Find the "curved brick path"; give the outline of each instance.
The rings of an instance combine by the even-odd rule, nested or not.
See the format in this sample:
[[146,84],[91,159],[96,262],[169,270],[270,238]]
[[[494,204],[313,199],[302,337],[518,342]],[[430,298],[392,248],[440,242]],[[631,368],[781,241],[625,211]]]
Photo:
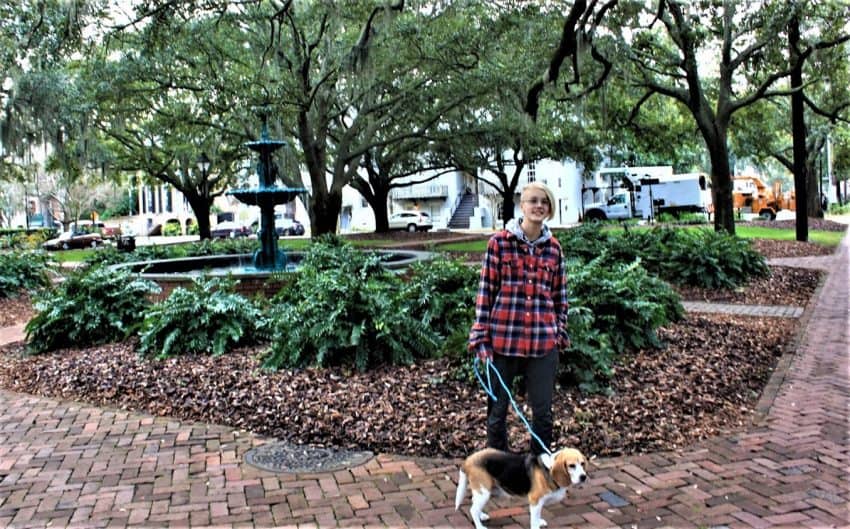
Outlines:
[[[333,473],[305,475],[272,474],[242,462],[245,451],[268,440],[220,426],[189,423],[0,391],[0,527],[205,527],[473,527],[464,513],[453,509],[457,461],[380,456],[362,466]],[[575,492],[562,504],[544,510],[551,527],[701,528],[850,527],[850,379],[848,325],[850,318],[849,234],[834,257],[807,259],[808,264],[831,269],[825,284],[806,315],[797,353],[782,360],[762,399],[758,421],[738,435],[709,441],[679,452],[596,460],[589,485]],[[529,526],[526,508],[510,500],[493,504],[489,526],[512,529]]]

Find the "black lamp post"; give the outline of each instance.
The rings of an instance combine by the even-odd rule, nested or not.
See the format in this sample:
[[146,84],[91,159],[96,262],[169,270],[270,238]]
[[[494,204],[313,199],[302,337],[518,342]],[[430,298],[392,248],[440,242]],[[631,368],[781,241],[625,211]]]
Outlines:
[[211,165],[211,162],[205,152],[202,152],[197,161],[197,167],[201,172],[203,189],[205,197],[208,193],[208,184],[207,177],[208,171]]

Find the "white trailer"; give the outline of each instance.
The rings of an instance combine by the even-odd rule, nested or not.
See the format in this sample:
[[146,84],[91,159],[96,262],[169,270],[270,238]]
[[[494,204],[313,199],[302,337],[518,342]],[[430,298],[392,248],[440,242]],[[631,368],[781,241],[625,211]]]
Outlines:
[[676,175],[670,174],[637,174],[629,170],[621,173],[621,183],[607,199],[584,205],[584,218],[595,220],[636,218],[651,219],[661,213],[670,213],[674,215],[690,212],[699,213],[708,211],[711,200],[711,194],[708,184],[708,177],[701,173],[693,173]]

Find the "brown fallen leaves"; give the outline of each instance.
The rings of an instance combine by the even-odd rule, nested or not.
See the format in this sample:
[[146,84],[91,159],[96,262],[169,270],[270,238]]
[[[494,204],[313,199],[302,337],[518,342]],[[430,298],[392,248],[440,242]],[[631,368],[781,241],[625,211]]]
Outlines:
[[[224,424],[301,443],[422,456],[461,456],[484,445],[485,393],[472,379],[454,379],[455,366],[442,359],[407,367],[386,367],[363,374],[345,369],[307,369],[267,372],[260,367],[263,348],[242,349],[220,357],[187,357],[158,361],[138,358],[132,341],[81,350],[64,350],[37,357],[26,357],[21,342],[0,348],[0,388],[189,420]],[[780,356],[793,350],[798,321],[787,319],[691,314],[683,321],[659,330],[666,349],[641,351],[616,365],[608,393],[588,395],[569,387],[557,387],[554,405],[557,446],[576,445],[587,453],[604,456],[678,449],[706,438],[745,427],[752,421],[764,388]],[[733,292],[684,291],[687,299],[712,299],[738,303],[805,305],[819,282],[820,273],[773,266],[771,277]],[[529,435],[513,414],[509,422],[513,449],[526,449]],[[0,301],[0,314],[10,306]]]
[[[257,358],[262,349],[244,349],[219,357],[188,357],[158,361],[142,359],[133,352],[133,341],[82,350],[65,350],[38,357],[22,357],[22,343],[5,347],[0,355],[0,386],[16,391],[198,421],[224,424],[302,443],[425,456],[460,456],[483,445],[485,404],[484,392],[475,382],[455,380],[445,359],[407,367],[387,367],[364,374],[343,369],[263,371]],[[616,367],[609,395],[583,395],[574,388],[558,387],[554,405],[558,445],[577,445],[590,454],[605,455],[636,453],[680,447],[748,423],[770,373],[792,337],[795,324],[792,320],[690,315],[689,319],[660,331],[668,346],[664,351],[642,351]],[[520,422],[511,418],[511,438],[517,451],[526,447],[527,434]]]

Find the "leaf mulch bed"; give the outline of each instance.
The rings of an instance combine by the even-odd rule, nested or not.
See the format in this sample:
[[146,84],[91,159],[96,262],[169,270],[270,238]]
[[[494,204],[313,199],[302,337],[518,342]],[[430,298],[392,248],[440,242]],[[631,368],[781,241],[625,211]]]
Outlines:
[[767,259],[792,257],[821,256],[825,256],[834,254],[835,248],[812,242],[758,239],[750,239],[753,249],[765,256]]
[[[808,229],[822,231],[846,231],[849,225],[831,220],[819,218],[808,217]],[[741,225],[761,226],[761,227],[781,229],[796,229],[796,219],[789,219],[787,220],[776,220],[772,221],[762,220],[754,220],[743,223]]]
[[709,289],[693,286],[674,286],[684,301],[703,301],[721,303],[755,305],[785,305],[805,307],[812,297],[818,286],[823,275],[821,271],[781,266],[770,266],[770,277],[752,279],[747,285],[733,289]]
[[[36,357],[24,356],[24,343],[0,347],[0,387],[15,391],[197,421],[220,423],[303,444],[422,456],[461,456],[484,444],[485,393],[471,378],[456,379],[457,367],[442,359],[407,367],[387,367],[363,374],[339,368],[291,370],[269,373],[259,366],[263,348],[241,349],[220,357],[186,357],[158,361],[141,359],[134,353],[135,339],[120,343],[80,350],[68,349]],[[690,313],[686,319],[658,330],[666,349],[641,351],[615,367],[609,393],[589,395],[570,387],[559,387],[554,403],[557,445],[577,445],[589,454],[608,456],[678,449],[703,439],[741,429],[749,424],[763,389],[781,355],[793,349],[797,320]],[[804,305],[819,281],[820,273],[773,266],[770,278],[755,281],[736,292],[690,291],[694,298],[764,304]],[[28,303],[0,299],[0,315],[19,310],[17,321],[32,313]],[[527,436],[523,426],[512,416],[510,429],[513,449],[525,449]],[[764,247],[776,248],[785,241],[770,241]]]
[[6,298],[0,298],[0,327],[13,326],[28,322],[35,314],[35,312],[32,307],[32,299],[27,295],[23,293],[17,296]]
[[[453,367],[446,360],[430,361],[409,367],[387,367],[363,374],[342,369],[312,369],[265,372],[257,359],[263,348],[243,349],[218,357],[187,357],[158,361],[142,359],[133,352],[134,341],[82,350],[65,350],[37,357],[22,357],[23,343],[13,344],[0,349],[0,386],[15,391],[197,421],[219,423],[304,444],[424,456],[462,456],[484,442],[485,393],[475,382],[453,378]],[[794,334],[795,321],[693,314],[684,321],[661,329],[660,337],[669,344],[663,351],[642,351],[615,368],[610,395],[584,395],[573,388],[559,387],[554,405],[558,445],[577,445],[588,453],[604,456],[673,449],[747,425],[775,364]],[[518,421],[512,419],[511,434],[514,449],[525,449],[526,433]]]

